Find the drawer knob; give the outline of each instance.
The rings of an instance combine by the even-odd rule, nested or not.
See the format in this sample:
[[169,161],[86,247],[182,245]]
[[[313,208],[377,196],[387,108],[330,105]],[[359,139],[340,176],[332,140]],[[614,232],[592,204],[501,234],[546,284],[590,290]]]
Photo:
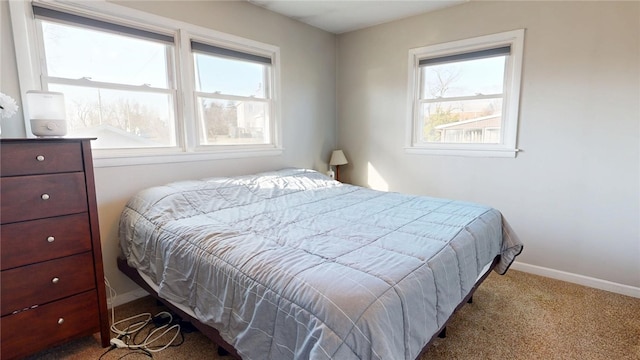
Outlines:
[[47,236],[47,240],[49,243],[53,243],[55,241],[55,237],[53,236],[49,236],[48,238]]
[[62,324],[64,323],[64,318],[59,318],[57,322],[57,323],[61,325]]
[[45,156],[43,155],[37,155],[36,160],[40,162],[44,161],[45,160]]
[[48,200],[50,199],[50,195],[45,193],[46,194],[42,194],[41,196],[42,200]]
[[60,279],[58,277],[54,277],[51,281],[54,285],[55,284],[59,283]]

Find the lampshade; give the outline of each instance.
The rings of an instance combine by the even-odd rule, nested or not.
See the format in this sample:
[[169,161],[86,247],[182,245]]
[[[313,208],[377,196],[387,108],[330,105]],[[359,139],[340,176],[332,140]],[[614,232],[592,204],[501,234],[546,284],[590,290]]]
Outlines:
[[332,153],[331,157],[330,162],[329,164],[333,166],[338,165],[343,165],[348,163],[348,162],[342,150],[334,150]]

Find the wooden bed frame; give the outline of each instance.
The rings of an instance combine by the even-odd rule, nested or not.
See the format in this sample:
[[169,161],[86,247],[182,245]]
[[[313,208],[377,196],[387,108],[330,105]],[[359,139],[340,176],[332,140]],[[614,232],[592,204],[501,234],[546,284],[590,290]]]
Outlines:
[[[142,278],[136,269],[128,265],[126,259],[119,257],[117,263],[119,269],[136,283],[148,292],[156,299],[180,317],[182,320],[190,323],[203,334],[218,345],[218,355],[229,355],[237,359],[242,359],[235,348],[224,340],[220,335],[217,329],[203,323],[186,313],[168,301],[159,297],[158,293]],[[500,259],[500,254],[494,258],[488,271],[485,272],[472,288],[469,293],[457,306],[452,314],[438,331],[432,337],[422,350],[417,359],[421,357],[424,352],[426,352],[436,337],[444,338],[446,335],[446,326],[456,312],[467,303],[471,303],[473,295],[476,290],[479,286],[488,276],[498,263]]]

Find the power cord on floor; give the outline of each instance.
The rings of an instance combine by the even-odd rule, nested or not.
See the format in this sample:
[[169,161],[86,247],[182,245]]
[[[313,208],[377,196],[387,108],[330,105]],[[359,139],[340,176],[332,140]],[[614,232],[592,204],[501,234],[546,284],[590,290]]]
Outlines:
[[[152,353],[159,352],[169,347],[181,345],[184,341],[184,337],[181,331],[180,326],[171,313],[164,311],[158,313],[154,316],[150,313],[142,313],[115,322],[115,306],[113,306],[113,299],[116,295],[115,290],[111,287],[107,278],[105,276],[105,284],[108,290],[112,313],[111,319],[112,324],[110,330],[117,336],[110,340],[111,347],[99,357],[101,358],[112,350],[125,348],[153,358]],[[175,333],[169,342],[160,342],[166,335],[171,333],[173,330]],[[176,344],[175,341],[179,337],[181,338]],[[132,354],[125,354],[122,358]],[[127,326],[122,328],[123,324]]]

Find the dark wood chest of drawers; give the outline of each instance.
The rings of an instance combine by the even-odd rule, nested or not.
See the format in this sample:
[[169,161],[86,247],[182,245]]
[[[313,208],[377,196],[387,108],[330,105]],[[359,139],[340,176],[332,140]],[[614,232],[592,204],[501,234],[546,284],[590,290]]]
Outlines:
[[0,357],[4,360],[19,358],[78,337],[100,332],[102,347],[109,345],[109,325],[101,248],[98,223],[90,139],[0,139],[0,148]]

